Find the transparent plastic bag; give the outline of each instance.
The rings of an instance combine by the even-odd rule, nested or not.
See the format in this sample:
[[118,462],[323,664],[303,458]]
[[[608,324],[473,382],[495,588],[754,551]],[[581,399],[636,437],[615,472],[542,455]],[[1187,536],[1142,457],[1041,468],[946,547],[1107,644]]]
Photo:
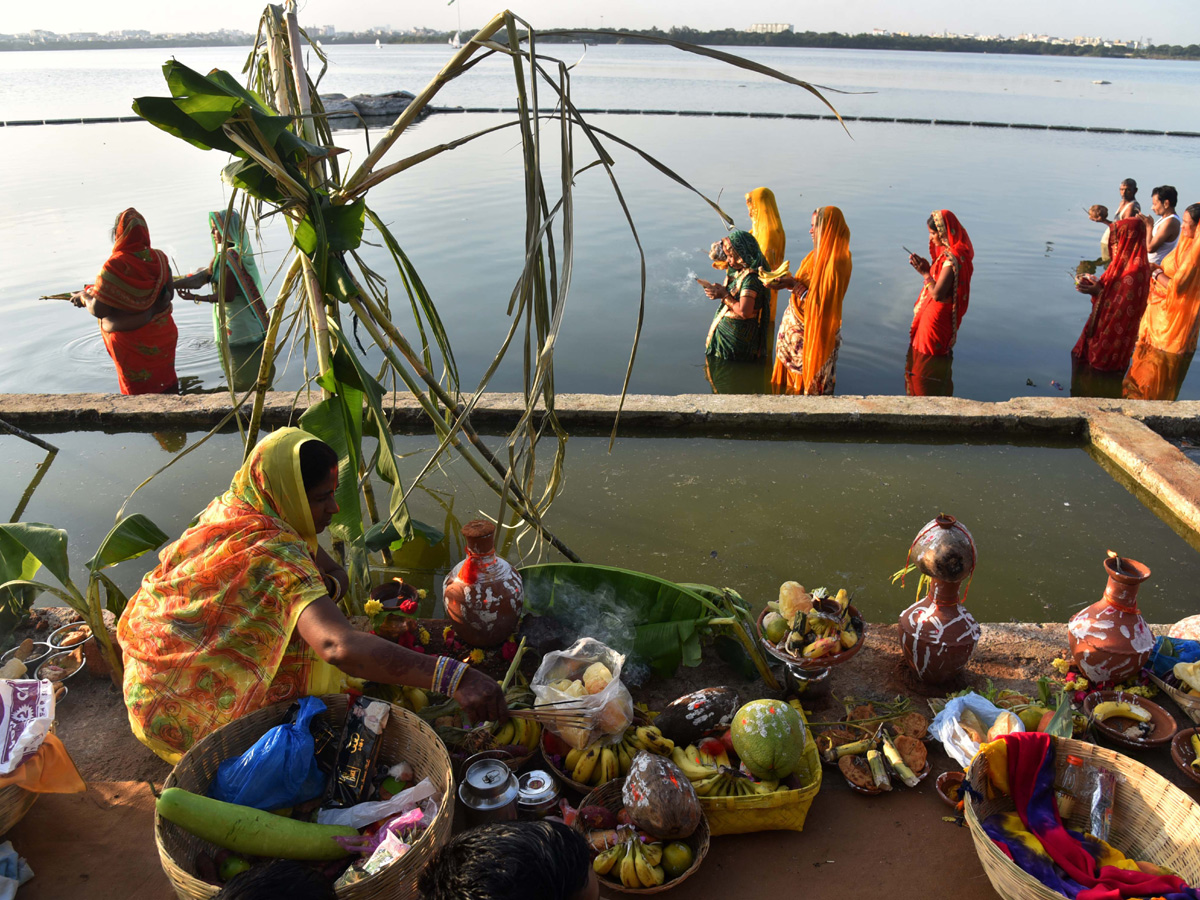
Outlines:
[[241,756],[227,759],[220,763],[208,794],[214,799],[264,810],[273,810],[294,806],[319,797],[325,786],[325,776],[318,768],[310,724],[313,718],[326,710],[324,703],[315,697],[303,697],[297,704],[298,708],[289,722],[271,728]]
[[[947,754],[965,768],[969,767],[974,757],[979,751],[981,744],[974,739],[961,724],[963,710],[969,709],[976,714],[985,727],[991,728],[1004,711],[979,694],[971,693],[949,700],[930,725],[930,733],[942,743]],[[1015,731],[1025,731],[1024,727],[1017,718]]]
[[[590,713],[592,728],[576,728],[547,724],[548,728],[573,748],[581,749],[598,740],[621,736],[632,722],[633,702],[630,693],[619,677],[626,658],[598,640],[584,637],[564,651],[554,651],[545,655],[531,682],[536,699],[535,705],[556,704],[555,710],[578,709]],[[611,672],[611,682],[595,693],[588,693],[586,687],[566,686],[568,682],[582,681],[589,668],[600,662]]]

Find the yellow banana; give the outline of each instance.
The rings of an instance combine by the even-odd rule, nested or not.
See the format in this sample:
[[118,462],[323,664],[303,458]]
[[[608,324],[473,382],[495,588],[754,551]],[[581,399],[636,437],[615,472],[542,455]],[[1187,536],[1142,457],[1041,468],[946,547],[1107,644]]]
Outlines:
[[624,740],[617,745],[617,755],[619,774],[623,775],[628,773],[632,764],[632,758],[629,752],[628,745]]
[[849,604],[849,597],[848,592],[844,589],[839,589],[835,598],[836,601],[843,612]]
[[715,763],[719,766],[728,768],[732,767],[730,759],[727,752],[723,749],[714,759]]
[[729,777],[722,773],[716,773],[704,779],[692,784],[697,796],[705,796],[716,795],[715,793],[722,784]]
[[683,750],[675,746],[670,758],[689,780],[694,782],[709,777],[715,773],[711,767],[707,767],[692,761]]
[[640,885],[644,887],[652,887],[656,885],[653,873],[650,867],[647,863],[642,851],[642,846],[640,841],[634,840],[632,843],[635,867],[635,869]]
[[614,751],[611,747],[605,747],[601,752],[600,761],[597,767],[597,772],[594,776],[596,784],[602,784],[614,778],[619,774],[617,757]]
[[774,781],[763,781],[753,783],[754,792],[757,794],[767,794],[775,792],[778,788],[780,782],[776,780]]
[[1193,769],[1200,771],[1200,736],[1193,732],[1190,739],[1194,755],[1194,758],[1190,764]]
[[499,730],[495,733],[494,742],[497,746],[501,746],[511,744],[515,730],[514,719],[510,719],[509,721],[499,728]]
[[571,776],[574,781],[585,784],[590,783],[599,761],[601,754],[601,747],[593,742],[585,751],[574,768]]
[[583,754],[584,750],[580,749],[572,748],[568,752],[564,760],[563,771],[568,774],[572,773],[581,758]]
[[664,867],[656,865],[651,867],[654,879],[654,884],[655,886],[663,884],[666,880]]
[[525,747],[530,750],[536,749],[540,741],[542,729],[540,723],[533,721],[525,721],[526,733],[526,737],[524,743]]
[[619,844],[602,852],[593,860],[593,868],[598,874],[603,875],[608,874],[622,857],[624,853],[624,846]]
[[832,652],[836,651],[840,645],[840,639],[837,637],[820,637],[804,648],[801,655],[806,658],[818,658]]
[[421,688],[409,687],[407,686],[403,688],[403,693],[413,711],[418,713],[424,709],[429,703],[428,697],[425,691]]
[[842,649],[850,649],[858,642],[858,634],[849,626],[842,630],[840,637],[840,645]]
[[621,860],[619,872],[621,882],[624,886],[634,888],[641,887],[641,883],[637,876],[636,865],[634,858],[633,841],[625,843],[625,853]]
[[1133,719],[1140,722],[1150,721],[1151,717],[1149,712],[1135,703],[1125,702],[1106,701],[1097,705],[1091,714],[1096,721],[1104,721],[1109,718],[1116,717]]
[[654,842],[642,845],[642,853],[645,858],[647,865],[654,867],[660,864],[663,852],[663,844],[659,842]]
[[643,748],[650,752],[663,756],[669,756],[674,747],[674,742],[662,736],[661,731],[655,726],[642,726],[636,729],[636,736]]
[[516,745],[525,746],[526,734],[528,724],[524,719],[516,718],[510,718],[510,722],[512,722],[514,729],[513,735],[509,743]]

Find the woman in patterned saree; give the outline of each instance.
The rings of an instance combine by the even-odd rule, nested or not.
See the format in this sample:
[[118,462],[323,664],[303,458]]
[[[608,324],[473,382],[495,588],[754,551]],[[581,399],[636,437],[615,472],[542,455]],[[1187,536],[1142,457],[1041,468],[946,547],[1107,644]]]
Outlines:
[[151,247],[147,224],[137,209],[129,208],[118,214],[112,233],[114,245],[95,282],[72,296],[72,304],[86,308],[99,320],[102,339],[116,367],[120,392],[127,395],[178,392],[178,380],[174,366],[178,333],[172,314],[172,288],[171,273],[166,254]]
[[696,279],[710,299],[720,299],[721,303],[712,321],[706,342],[706,356],[722,360],[741,362],[759,361],[763,359],[770,330],[767,320],[769,309],[769,295],[759,278],[759,270],[767,266],[755,238],[748,232],[734,230],[719,243],[728,266],[724,286]]
[[849,250],[850,232],[840,208],[828,206],[814,212],[810,229],[815,248],[805,258],[795,276],[786,276],[770,283],[774,287],[791,290],[791,299],[783,315],[776,344],[776,359],[771,378],[772,389],[777,393],[819,395],[832,395],[836,381],[835,367],[841,340],[842,305],[852,272],[852,256]]
[[1110,228],[1109,248],[1111,260],[1100,279],[1079,279],[1075,287],[1079,292],[1092,295],[1092,311],[1071,354],[1075,359],[1100,372],[1124,372],[1130,362],[1149,292],[1151,271],[1147,256],[1145,227],[1140,219],[1128,218],[1115,221]]
[[496,682],[474,669],[450,659],[424,655],[352,629],[336,605],[348,586],[347,575],[316,542],[337,512],[338,457],[327,445],[298,428],[283,428],[261,439],[235,477],[228,492],[215,499],[180,539],[160,552],[160,563],[145,579],[118,622],[118,638],[125,656],[124,695],[133,734],[166,761],[174,763],[199,739],[224,724],[267,705],[308,695],[338,692],[347,687],[347,677],[427,688],[453,696],[476,721],[505,717],[506,705]]

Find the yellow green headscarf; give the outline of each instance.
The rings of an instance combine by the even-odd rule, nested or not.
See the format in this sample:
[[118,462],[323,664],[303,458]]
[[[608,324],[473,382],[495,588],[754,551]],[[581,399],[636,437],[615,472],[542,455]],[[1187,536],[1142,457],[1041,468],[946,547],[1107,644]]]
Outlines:
[[231,483],[230,492],[259,511],[279,520],[305,540],[314,554],[317,548],[317,536],[302,476],[300,460],[300,448],[306,442],[317,439],[311,434],[295,427],[287,427],[275,431],[260,440]]

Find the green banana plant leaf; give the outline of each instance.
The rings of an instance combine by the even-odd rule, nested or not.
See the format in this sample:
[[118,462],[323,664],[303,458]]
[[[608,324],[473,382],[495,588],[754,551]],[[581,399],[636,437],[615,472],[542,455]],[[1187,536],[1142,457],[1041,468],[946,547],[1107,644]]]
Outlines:
[[85,564],[90,572],[95,573],[125,561],[138,558],[146,553],[157,549],[169,540],[169,536],[147,517],[141,514],[133,514],[118,521],[102,541],[94,556]]
[[6,539],[0,543],[0,554],[4,555],[6,568],[14,565],[7,560],[19,557],[18,566],[23,566],[26,553],[31,555],[66,588],[73,589],[70,578],[70,566],[67,552],[68,536],[65,530],[41,523],[21,523],[0,524],[0,532]]
[[[342,252],[356,249],[361,245],[365,221],[366,204],[361,200],[341,206],[331,206],[327,198],[321,196],[318,213],[322,217],[329,251]],[[311,255],[317,250],[318,242],[317,232],[309,213],[296,228],[294,239],[295,244],[304,252]]]
[[[21,544],[0,530],[0,584],[15,581],[29,582],[41,566],[41,562]],[[39,593],[36,589],[27,585],[21,585],[0,591],[0,650],[4,649],[17,625],[24,619]]]
[[548,563],[520,568],[524,584],[524,607],[535,614],[554,617],[579,633],[594,636],[638,663],[650,666],[657,675],[668,678],[680,665],[697,666],[702,658],[700,635],[709,618],[722,613],[705,598],[679,585],[653,575],[608,566],[566,563]]

